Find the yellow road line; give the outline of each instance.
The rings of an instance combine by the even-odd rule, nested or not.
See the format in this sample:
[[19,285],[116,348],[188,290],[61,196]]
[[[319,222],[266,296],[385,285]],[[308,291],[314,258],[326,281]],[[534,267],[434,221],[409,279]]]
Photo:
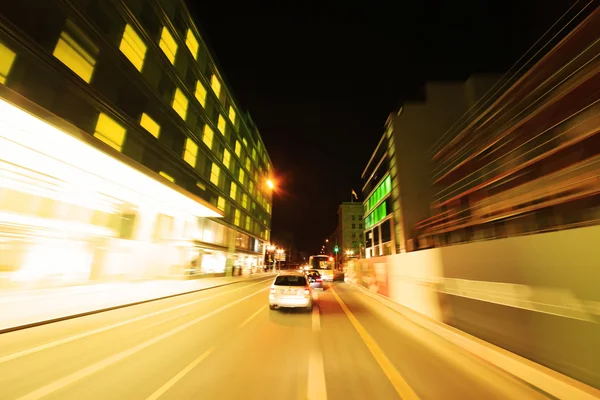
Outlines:
[[365,344],[380,367],[393,386],[400,397],[404,400],[415,400],[419,399],[417,395],[403,378],[389,359],[384,352],[361,324],[336,292],[332,284],[330,288],[333,295]]

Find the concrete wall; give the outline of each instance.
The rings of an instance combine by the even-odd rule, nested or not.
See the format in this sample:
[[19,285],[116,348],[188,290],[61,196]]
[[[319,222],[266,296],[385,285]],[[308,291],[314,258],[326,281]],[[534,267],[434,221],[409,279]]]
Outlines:
[[443,322],[600,389],[600,246],[596,245],[600,237],[600,226],[591,227],[445,247],[359,261],[354,265],[349,265],[348,279],[389,297],[396,302],[435,319]]

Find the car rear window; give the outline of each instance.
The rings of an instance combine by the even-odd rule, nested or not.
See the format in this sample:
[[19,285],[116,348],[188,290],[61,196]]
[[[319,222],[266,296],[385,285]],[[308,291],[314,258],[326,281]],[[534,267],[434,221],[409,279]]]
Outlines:
[[320,273],[316,271],[312,271],[307,274],[310,277],[318,277],[316,278],[320,277]]
[[288,276],[278,276],[276,279],[274,284],[278,286],[306,286],[306,281],[305,277],[301,276],[297,276],[292,275]]

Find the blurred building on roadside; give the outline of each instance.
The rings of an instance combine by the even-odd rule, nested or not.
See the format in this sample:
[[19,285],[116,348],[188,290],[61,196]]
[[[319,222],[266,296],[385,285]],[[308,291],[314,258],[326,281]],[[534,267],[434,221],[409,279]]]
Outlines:
[[364,241],[366,249],[366,257],[396,254],[414,249],[414,227],[420,221],[430,216],[430,202],[434,195],[431,183],[433,165],[431,161],[430,149],[463,114],[476,111],[477,102],[499,78],[498,76],[472,76],[465,82],[431,82],[426,84],[424,100],[405,102],[398,111],[391,114],[385,124],[384,133],[362,175],[363,185]]
[[418,237],[418,248],[424,248],[558,230],[596,224],[600,222],[600,79],[599,41],[600,8],[596,10],[550,49],[524,74],[514,77],[505,85],[502,95],[478,112],[461,120],[431,149],[430,158],[433,166],[431,207],[432,217],[423,219],[415,226]]
[[0,232],[0,287],[26,282],[64,283],[92,279],[125,279],[222,273],[236,265],[240,270],[261,265],[265,242],[269,242],[271,218],[271,191],[266,183],[274,170],[260,135],[250,116],[242,109],[203,40],[183,0],[48,1],[24,0],[3,3],[0,24]]
[[363,210],[362,203],[358,202],[342,202],[338,208],[338,225],[336,229],[334,242],[331,244],[335,247],[337,244],[339,252],[338,257],[344,261],[350,258],[359,257],[364,249],[363,234]]

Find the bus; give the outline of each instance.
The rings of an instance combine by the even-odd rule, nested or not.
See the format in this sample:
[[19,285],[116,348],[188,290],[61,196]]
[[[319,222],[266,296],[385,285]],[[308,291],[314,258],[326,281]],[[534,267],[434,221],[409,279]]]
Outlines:
[[325,255],[314,255],[309,257],[309,268],[312,269],[318,270],[323,278],[324,281],[333,281],[334,277],[334,265],[333,258]]

